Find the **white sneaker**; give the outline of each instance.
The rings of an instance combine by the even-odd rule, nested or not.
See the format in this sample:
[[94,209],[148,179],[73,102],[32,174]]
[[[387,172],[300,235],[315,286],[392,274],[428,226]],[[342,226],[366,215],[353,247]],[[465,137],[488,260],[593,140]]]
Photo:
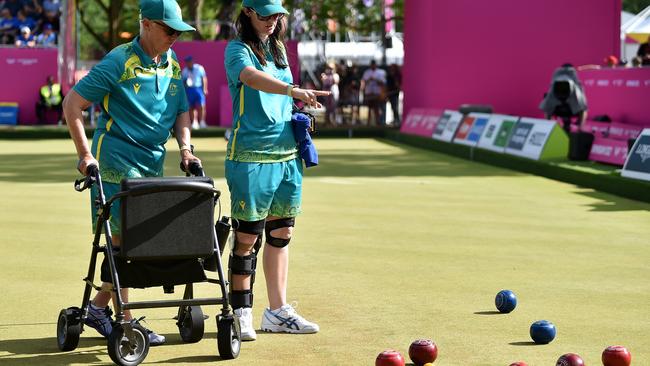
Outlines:
[[318,325],[305,319],[297,313],[293,306],[289,304],[285,304],[279,310],[272,311],[268,308],[265,309],[261,325],[261,330],[269,332],[283,332],[297,334],[317,333],[320,330]]
[[252,341],[256,340],[257,336],[255,329],[253,327],[252,308],[241,308],[237,309],[234,309],[233,313],[238,320],[240,324],[241,334],[241,341]]
[[208,127],[207,123],[203,120],[199,122],[199,126],[202,128],[206,128]]
[[198,121],[194,120],[192,124],[192,129],[200,129],[200,125]]

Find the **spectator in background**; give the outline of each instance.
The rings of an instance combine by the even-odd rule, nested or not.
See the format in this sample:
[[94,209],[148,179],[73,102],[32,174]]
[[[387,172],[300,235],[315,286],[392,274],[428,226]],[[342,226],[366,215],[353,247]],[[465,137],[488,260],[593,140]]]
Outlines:
[[368,107],[369,111],[368,118],[368,124],[373,123],[377,125],[381,124],[383,119],[381,115],[382,103],[385,103],[385,95],[386,73],[383,69],[378,68],[375,60],[371,60],[370,66],[363,74],[361,82],[361,87],[364,97],[364,102]]
[[206,96],[208,92],[207,76],[203,66],[194,62],[192,56],[188,56],[185,58],[186,66],[182,71],[182,78],[185,87],[190,109],[190,117],[192,121],[192,128],[195,129],[207,127],[205,120],[205,116]]
[[36,22],[32,18],[25,16],[24,12],[21,10],[19,10],[15,21],[15,27],[22,30],[23,27],[28,27],[30,30],[33,34],[36,28]]
[[390,64],[388,71],[386,87],[386,92],[389,103],[390,101],[391,108],[393,112],[394,120],[393,124],[397,127],[400,127],[401,121],[399,111],[399,99],[401,88],[402,77],[400,67],[396,64]]
[[0,40],[2,44],[13,44],[16,34],[15,19],[12,15],[10,10],[6,8],[3,8],[0,13]]
[[619,65],[619,60],[616,56],[612,55],[606,57],[604,61],[606,66],[606,67],[613,68],[620,66]]
[[576,70],[572,65],[567,63],[556,69],[553,74],[550,87],[539,107],[545,114],[545,118],[559,117],[562,119],[565,131],[569,133],[571,129],[572,118],[577,118],[578,129],[586,119],[587,113],[587,104],[586,99],[582,85],[578,78]]
[[637,56],[633,58],[632,57],[631,63],[631,67],[642,67],[643,61],[641,57]]
[[[342,59],[340,59],[338,64],[336,68],[336,70],[339,75],[341,79],[347,74],[348,69],[348,65],[346,60]],[[339,83],[339,87],[341,88],[342,87]]]
[[43,33],[39,34],[36,38],[36,45],[42,47],[56,47],[57,37],[56,33],[54,33],[52,25],[48,23],[44,25],[43,29]]
[[36,105],[36,112],[38,119],[38,123],[42,124],[46,123],[45,116],[46,111],[51,110],[55,111],[57,114],[57,122],[61,123],[63,111],[62,106],[63,96],[60,84],[54,82],[54,77],[50,75],[47,77],[46,84],[40,88],[40,98]]
[[645,65],[650,65],[650,36],[649,34],[648,39],[645,43],[640,44],[640,45],[637,52],[637,56],[641,58],[642,64],[642,65],[647,66]]
[[341,94],[340,103],[342,107],[349,106],[351,110],[351,119],[350,123],[353,124],[357,123],[359,119],[359,100],[360,88],[359,71],[357,65],[351,65],[346,71],[345,75],[341,78],[340,87]]
[[20,9],[22,8],[22,5],[21,0],[6,0],[4,3],[3,8],[5,8],[9,10],[10,11],[12,16],[15,17]]
[[43,3],[43,10],[45,14],[50,13],[55,15],[58,16],[60,11],[61,1],[59,0],[45,0],[41,3]]
[[21,0],[22,5],[21,9],[24,15],[33,19],[37,22],[42,19],[42,14],[43,10],[40,5],[39,1],[25,0]]
[[339,86],[340,78],[336,70],[336,65],[332,62],[330,62],[325,65],[324,71],[321,75],[321,80],[322,90],[326,91],[330,91],[330,94],[323,97],[325,109],[326,109],[325,116],[325,123],[335,125],[337,124],[337,113],[336,113],[339,97]]
[[60,31],[59,13],[57,12],[44,12],[44,17],[42,20],[42,24],[51,24],[52,28],[55,33],[59,33]]
[[30,28],[26,26],[25,26],[20,29],[20,33],[16,38],[16,39],[14,43],[16,47],[25,48],[31,48],[35,46],[35,40],[34,36],[31,32]]

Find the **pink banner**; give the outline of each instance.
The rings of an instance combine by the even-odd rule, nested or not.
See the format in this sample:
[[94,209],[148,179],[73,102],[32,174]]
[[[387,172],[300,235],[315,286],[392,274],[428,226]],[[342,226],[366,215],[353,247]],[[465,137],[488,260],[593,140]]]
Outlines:
[[595,137],[607,137],[609,133],[609,128],[611,123],[607,122],[602,122],[586,120],[582,125],[580,129],[584,132],[588,132],[594,134]]
[[[18,125],[31,125],[36,123],[35,106],[39,99],[40,87],[46,84],[46,79],[50,75],[57,77],[57,49],[32,49],[0,48],[0,78],[3,86],[0,90],[0,102],[16,102],[19,106]],[[56,123],[53,118],[49,123]]]
[[443,110],[419,109],[412,109],[407,116],[400,129],[400,132],[403,133],[422,136],[431,138],[437,122],[442,114]]
[[608,115],[612,120],[639,126],[639,128],[650,127],[650,111],[648,107],[648,96],[650,96],[650,68],[609,68],[593,70],[584,70],[579,72],[579,76],[584,86],[590,116],[603,115]]
[[636,125],[625,124],[623,123],[611,122],[608,132],[608,137],[611,138],[621,140],[636,139],[641,132],[643,127]]
[[543,116],[538,107],[549,86],[554,69],[567,62],[577,65],[598,64],[608,55],[619,54],[619,44],[621,0],[544,0],[530,1],[512,0],[490,1],[463,0],[445,1],[423,0],[405,0],[404,44],[405,48],[403,87],[405,98],[405,116],[411,108],[437,108],[458,109],[461,104],[488,104],[493,106],[495,113],[529,116]]
[[628,150],[628,146],[627,141],[619,140],[608,138],[596,137],[593,142],[589,156],[589,160],[611,164],[619,166],[623,166],[625,162]]
[[[218,125],[230,126],[231,120],[224,121],[222,116],[232,115],[232,111],[222,113],[221,108],[227,105],[223,102],[222,93],[228,91],[224,63],[224,54],[227,41],[190,41],[186,42],[177,42],[173,47],[177,55],[182,67],[185,67],[185,57],[192,56],[195,63],[201,64],[205,69],[208,80],[208,94],[206,97],[206,123],[213,126]],[[298,60],[297,41],[289,41],[287,44],[287,52],[292,73],[295,83],[299,83],[300,67]],[[232,109],[232,104],[228,103],[227,108]],[[231,97],[226,95],[228,100]]]

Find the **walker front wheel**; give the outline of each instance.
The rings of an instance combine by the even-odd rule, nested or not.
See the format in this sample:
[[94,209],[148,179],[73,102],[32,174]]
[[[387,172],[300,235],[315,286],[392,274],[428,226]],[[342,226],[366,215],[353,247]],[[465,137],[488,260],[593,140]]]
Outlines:
[[238,320],[231,315],[217,317],[217,339],[219,355],[220,355],[222,359],[233,359],[237,358],[240,352],[241,340],[241,334]]
[[179,329],[180,335],[183,341],[189,343],[194,343],[198,342],[203,338],[204,332],[204,316],[200,306],[189,306],[185,307],[181,307],[179,311],[177,324]]
[[140,364],[147,356],[149,349],[149,339],[146,331],[140,324],[132,324],[132,333],[133,339],[129,339],[124,328],[120,325],[114,325],[108,340],[108,354],[115,364],[122,366],[135,366]]

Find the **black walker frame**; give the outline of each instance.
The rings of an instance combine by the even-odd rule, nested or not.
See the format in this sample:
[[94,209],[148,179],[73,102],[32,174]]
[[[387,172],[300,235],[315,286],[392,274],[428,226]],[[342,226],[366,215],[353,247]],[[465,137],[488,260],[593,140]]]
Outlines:
[[[214,210],[221,193],[211,184],[191,178],[184,179],[180,178],[158,178],[157,182],[148,184],[144,178],[143,183],[127,190],[122,190],[106,201],[104,194],[101,177],[96,166],[89,166],[88,176],[75,182],[75,189],[80,192],[95,185],[98,191],[97,207],[98,215],[87,276],[83,279],[85,283],[84,293],[80,307],[71,307],[60,311],[57,326],[57,343],[61,351],[75,350],[78,344],[88,312],[92,290],[102,290],[93,283],[98,254],[103,253],[107,262],[113,286],[112,291],[115,297],[115,320],[112,333],[108,338],[108,352],[112,360],[119,365],[137,365],[145,359],[149,349],[149,340],[145,329],[138,322],[124,320],[124,310],[152,308],[178,307],[177,325],[183,342],[193,343],[201,340],[204,332],[204,315],[199,305],[222,305],[220,314],[217,314],[217,343],[219,353],[222,359],[235,359],[240,353],[241,337],[239,323],[232,313],[227,288],[229,284],[224,274],[221,259],[221,252],[225,243],[220,243],[214,225],[212,225],[213,245],[212,257],[197,261],[210,261],[206,268],[211,271],[216,270],[218,278],[214,279],[205,276],[203,281],[219,285],[223,297],[207,298],[194,298],[193,284],[200,281],[185,283],[183,299],[128,302],[124,302],[120,293],[121,287],[116,259],[117,253],[112,249],[111,230],[108,218],[113,203],[119,199],[168,192],[188,192],[212,195]],[[190,171],[199,176],[204,176],[201,166],[190,166]],[[164,286],[164,291],[168,293],[173,292],[173,286]],[[106,245],[100,244],[103,228]],[[155,287],[160,285],[144,286]]]

